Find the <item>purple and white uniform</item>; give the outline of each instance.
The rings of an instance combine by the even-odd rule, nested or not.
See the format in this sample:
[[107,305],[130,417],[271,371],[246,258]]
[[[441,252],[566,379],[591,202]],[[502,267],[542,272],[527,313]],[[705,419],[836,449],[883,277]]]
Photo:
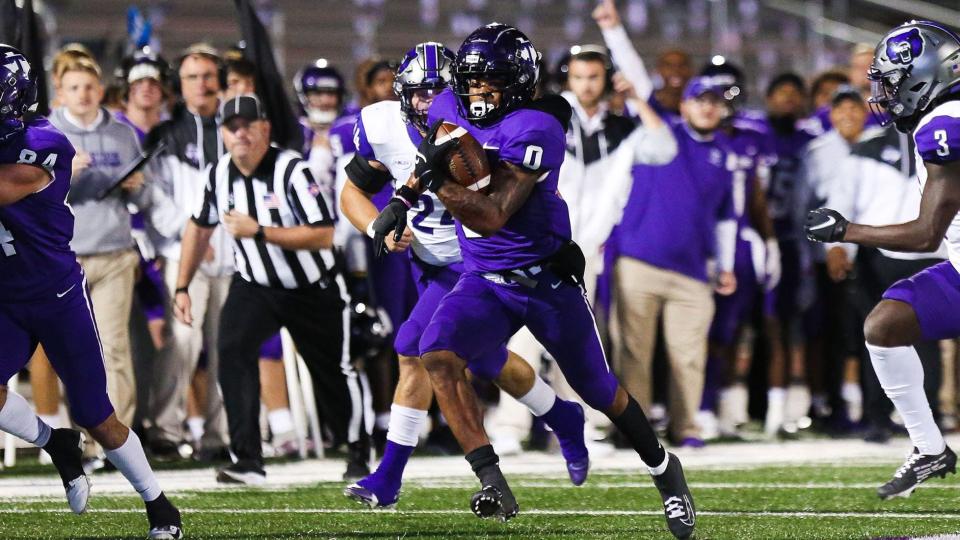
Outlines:
[[761,189],[765,188],[769,178],[769,167],[772,151],[767,138],[749,124],[734,121],[733,130],[717,132],[718,139],[727,152],[727,169],[732,172],[732,191],[733,211],[737,221],[737,239],[734,269],[737,282],[737,290],[729,296],[715,295],[716,311],[710,331],[710,340],[724,344],[731,344],[735,338],[737,330],[751,315],[753,304],[760,285],[765,279],[765,248],[764,241],[755,228],[748,210],[754,195],[755,179],[759,179]]
[[65,201],[71,180],[71,166],[75,151],[67,138],[43,117],[27,122],[26,129],[0,144],[0,164],[28,164],[43,168],[53,178],[45,188],[10,205],[0,207],[0,282],[4,286],[0,298],[0,384],[4,384],[27,363],[38,344],[42,344],[51,363],[65,386],[71,414],[78,425],[89,428],[99,425],[114,411],[107,395],[103,355],[83,273],[70,246],[74,227],[74,216]]
[[[948,260],[930,267],[911,277],[898,281],[884,293],[883,298],[900,301],[910,304],[917,316],[924,341],[960,337],[960,311],[956,310],[960,302],[960,212],[953,219],[946,232],[945,241],[948,252]],[[960,160],[960,101],[949,101],[936,107],[922,118],[913,133],[915,144],[915,157],[917,163],[942,165]],[[926,167],[918,166],[917,171],[922,192],[927,179]]]
[[[557,191],[558,178],[565,151],[565,124],[570,113],[569,104],[559,96],[551,96],[507,113],[492,125],[481,127],[471,124],[461,111],[458,98],[448,89],[435,99],[429,111],[428,124],[440,119],[463,126],[487,149],[493,164],[502,159],[538,175],[538,181],[524,204],[499,231],[486,239],[457,224],[466,271],[453,289],[442,301],[420,340],[421,353],[441,350],[452,351],[465,360],[473,373],[493,378],[502,366],[485,364],[483,359],[525,325],[556,360],[574,389],[589,405],[600,410],[606,410],[613,401],[618,383],[610,371],[600,343],[592,312],[582,288],[563,281],[542,263],[570,241],[571,233],[567,207]],[[522,282],[512,279],[510,275],[522,277]]]
[[[418,205],[409,210],[408,219],[413,235],[411,254],[412,271],[419,298],[410,315],[397,331],[394,349],[403,356],[420,357],[419,339],[442,299],[453,287],[464,270],[459,242],[453,218],[434,193],[421,194]],[[415,127],[405,121],[398,101],[384,101],[366,107],[361,111],[355,138],[357,152],[366,159],[378,161],[388,168],[396,184],[404,184],[413,172],[418,144],[422,141],[422,137]],[[493,351],[484,364],[505,363],[506,353],[505,345]]]

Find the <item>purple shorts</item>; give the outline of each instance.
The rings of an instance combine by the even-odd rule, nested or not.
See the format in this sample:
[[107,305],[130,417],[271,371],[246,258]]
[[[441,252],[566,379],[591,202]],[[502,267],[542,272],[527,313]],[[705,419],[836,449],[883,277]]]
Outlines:
[[759,287],[751,253],[751,246],[750,242],[740,239],[737,245],[734,271],[737,282],[736,292],[729,296],[715,295],[715,314],[710,330],[710,340],[723,345],[732,345],[735,339],[737,331],[744,322],[750,319]]
[[[434,266],[412,257],[411,261],[413,277],[419,293],[419,299],[409,317],[399,328],[395,342],[395,350],[401,356],[420,357],[420,339],[444,297],[454,288],[464,270],[462,263],[455,263],[445,267]],[[486,366],[485,375],[475,374],[489,379],[496,378],[506,361],[507,355],[505,343],[501,343],[500,347],[495,347],[476,364]],[[495,370],[493,377],[488,376]]]
[[400,322],[407,319],[417,301],[417,291],[413,281],[410,258],[407,253],[387,253],[384,257],[377,259],[371,256],[369,270],[375,303],[387,312],[395,333]]
[[936,340],[960,337],[960,275],[948,260],[928,268],[910,277],[898,281],[884,292],[882,299],[902,301],[910,305],[916,314],[924,340]]
[[462,274],[455,287],[441,302],[420,340],[420,353],[443,350],[451,351],[467,361],[469,369],[475,374],[487,378],[498,373],[502,365],[486,366],[485,360],[524,324],[554,358],[572,387],[589,406],[604,411],[613,403],[618,383],[610,369],[602,349],[593,314],[583,289],[562,281],[547,269],[538,272],[536,287],[530,287],[515,283],[495,283],[476,273],[470,272]]
[[62,295],[51,294],[49,298],[27,303],[0,304],[0,384],[5,385],[10,378],[26,365],[38,344],[42,344],[51,364],[65,387],[70,413],[76,423],[85,428],[95,427],[107,419],[114,410],[107,393],[104,359],[85,279],[78,267],[73,276],[61,285]]

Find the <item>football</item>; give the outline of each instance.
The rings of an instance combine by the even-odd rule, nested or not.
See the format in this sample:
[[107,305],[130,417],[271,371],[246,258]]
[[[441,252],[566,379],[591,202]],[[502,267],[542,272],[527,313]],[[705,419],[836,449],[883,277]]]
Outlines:
[[466,129],[456,124],[445,122],[438,128],[435,143],[439,145],[453,138],[459,139],[459,144],[448,155],[448,174],[454,181],[471,190],[485,193],[490,183],[491,171],[484,148]]

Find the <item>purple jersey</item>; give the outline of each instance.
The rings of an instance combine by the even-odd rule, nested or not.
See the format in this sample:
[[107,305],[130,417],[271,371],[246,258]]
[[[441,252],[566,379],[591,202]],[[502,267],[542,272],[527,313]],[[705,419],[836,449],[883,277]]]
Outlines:
[[70,186],[74,148],[64,135],[44,118],[38,118],[28,122],[25,129],[0,145],[0,164],[28,164],[40,167],[52,175],[52,181],[47,187],[9,206],[0,206],[0,281],[4,289],[0,302],[20,302],[37,300],[61,291],[61,287],[69,279],[79,276],[79,266],[70,245],[74,228],[74,215],[65,201]]
[[769,180],[770,165],[775,158],[770,140],[749,124],[741,124],[735,121],[731,129],[718,131],[717,139],[727,152],[727,167],[733,174],[733,203],[734,213],[738,221],[738,228],[754,227],[748,209],[754,194],[755,180],[759,180],[761,189],[765,188]]
[[767,198],[776,236],[780,241],[798,241],[803,239],[802,228],[808,202],[804,198],[805,185],[799,175],[802,157],[808,143],[817,136],[813,133],[800,127],[799,121],[795,127],[788,129],[777,129],[769,120],[760,126],[760,131],[771,140],[774,160],[771,166]]
[[[568,210],[558,191],[559,170],[564,158],[565,146],[565,127],[558,118],[547,112],[529,106],[511,111],[491,126],[481,127],[471,124],[461,110],[457,96],[451,90],[446,90],[434,99],[428,114],[428,122],[432,123],[439,119],[460,125],[469,131],[487,150],[491,165],[503,160],[540,175],[536,184],[523,206],[492,236],[485,238],[458,223],[457,229],[466,270],[488,272],[528,267],[555,253],[572,236]],[[553,96],[546,99],[558,99],[569,110],[569,106],[563,98]]]

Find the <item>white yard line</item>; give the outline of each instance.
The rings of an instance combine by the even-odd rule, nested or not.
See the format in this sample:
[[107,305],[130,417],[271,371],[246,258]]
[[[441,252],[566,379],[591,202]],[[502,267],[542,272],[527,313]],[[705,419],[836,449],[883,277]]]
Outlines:
[[[841,469],[880,464],[889,466],[891,474],[902,462],[911,444],[905,439],[896,439],[889,445],[868,444],[858,440],[825,440],[764,443],[713,444],[699,450],[675,450],[687,470],[715,470],[810,465],[836,470],[837,476],[843,478]],[[448,487],[474,486],[473,475],[462,456],[413,458],[404,475],[410,487]],[[327,459],[302,461],[267,466],[267,483],[262,489],[280,490],[290,487],[314,485],[319,482],[340,482],[345,465],[342,460]],[[606,487],[649,487],[644,467],[635,452],[617,451],[592,459],[592,485]],[[562,486],[567,473],[560,455],[529,452],[520,455],[501,457],[501,466],[508,478],[515,475],[542,476],[544,480],[517,481],[518,486],[539,487]],[[62,485],[51,468],[51,473],[43,476],[7,476],[0,470],[0,500],[9,501],[63,496]],[[158,479],[166,492],[236,490],[236,486],[216,483],[212,469],[159,471]],[[735,489],[767,487],[773,489],[802,489],[846,487],[860,489],[874,489],[874,484],[833,482],[810,483],[795,482],[737,483],[700,483],[693,486],[705,489]],[[119,473],[96,473],[93,477],[93,496],[104,494],[132,494],[132,490]],[[636,471],[636,481],[628,483],[603,482],[603,477],[631,470]],[[933,482],[922,489],[959,489],[956,482]],[[950,445],[960,448],[960,436],[947,437]]]
[[[776,511],[698,511],[697,516],[742,517],[771,517],[852,518],[857,517],[903,519],[960,519],[960,513],[914,513],[900,512],[884,513],[862,512],[825,512],[803,511],[798,512]],[[184,514],[223,514],[227,515],[240,514],[357,514],[359,509],[300,508],[258,509],[180,508]],[[662,516],[664,512],[657,510],[595,510],[573,509],[523,509],[520,515],[577,516],[585,515],[594,516]],[[383,513],[403,515],[472,515],[468,510],[437,509],[435,510],[378,510],[377,513]],[[69,514],[69,509],[43,509],[10,507],[0,509],[0,514],[32,514],[36,513]],[[144,511],[138,507],[128,509],[90,509],[87,513],[102,514],[140,514]]]

